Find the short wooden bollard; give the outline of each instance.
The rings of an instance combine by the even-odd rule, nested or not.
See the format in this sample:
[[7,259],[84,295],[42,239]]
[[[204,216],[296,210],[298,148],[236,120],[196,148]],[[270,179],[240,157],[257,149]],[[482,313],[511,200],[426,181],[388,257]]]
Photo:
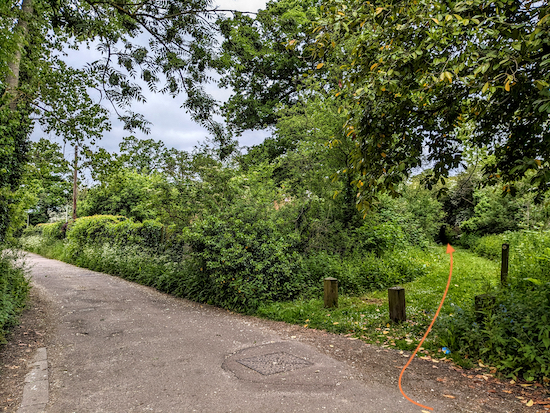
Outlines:
[[502,248],[501,269],[501,285],[506,285],[507,283],[508,272],[509,264],[509,244],[502,244]]
[[324,308],[338,307],[338,280],[332,277],[328,277],[324,279]]
[[405,289],[402,287],[393,287],[388,289],[389,313],[390,319],[395,322],[406,321],[405,298]]

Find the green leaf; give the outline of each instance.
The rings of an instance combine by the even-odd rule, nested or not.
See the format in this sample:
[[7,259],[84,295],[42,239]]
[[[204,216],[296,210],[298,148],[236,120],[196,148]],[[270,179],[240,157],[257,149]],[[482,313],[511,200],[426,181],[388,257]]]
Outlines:
[[544,284],[543,283],[541,280],[533,278],[525,278],[522,280],[527,281],[539,286]]

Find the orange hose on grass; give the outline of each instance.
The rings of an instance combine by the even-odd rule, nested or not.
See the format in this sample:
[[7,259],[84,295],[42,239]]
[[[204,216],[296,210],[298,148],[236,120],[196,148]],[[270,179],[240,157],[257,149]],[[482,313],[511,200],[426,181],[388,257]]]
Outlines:
[[446,288],[439,306],[432,321],[420,342],[417,347],[414,351],[406,364],[402,370],[399,377],[399,389],[405,398],[412,403],[418,406],[429,410],[433,410],[433,408],[426,406],[414,401],[405,394],[402,388],[402,378],[405,371],[412,361],[425,340],[437,318],[441,309],[449,289],[450,284],[452,276],[453,262],[453,252],[455,251],[449,243],[447,247],[446,253],[450,254],[450,271],[448,280]]

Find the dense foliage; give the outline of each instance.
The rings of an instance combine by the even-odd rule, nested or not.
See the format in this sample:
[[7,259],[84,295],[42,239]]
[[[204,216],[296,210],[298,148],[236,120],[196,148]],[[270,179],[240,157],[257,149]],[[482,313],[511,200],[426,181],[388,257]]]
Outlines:
[[510,245],[510,270],[507,285],[490,292],[495,300],[481,314],[475,313],[471,307],[460,311],[451,319],[444,320],[440,327],[439,335],[445,345],[461,356],[481,359],[506,372],[512,377],[519,376],[529,381],[536,379],[547,380],[550,376],[550,330],[548,316],[550,305],[549,287],[550,283],[550,233],[528,232],[512,232],[482,237],[471,241],[471,248],[478,254],[500,260],[502,244],[506,243]]
[[[292,321],[319,305],[323,277],[335,276],[346,300],[357,303],[366,293],[409,282],[422,287],[414,302],[420,304],[422,294],[432,297],[441,277],[435,243],[453,242],[495,261],[503,242],[511,243],[509,286],[485,288],[495,299],[482,313],[474,313],[472,298],[492,274],[482,274],[453,300],[461,303],[437,324],[439,344],[449,347],[456,358],[485,360],[513,377],[548,380],[550,364],[548,242],[549,207],[550,19],[548,2],[443,2],[402,0],[392,3],[327,0],[320,3],[302,0],[271,1],[258,13],[236,13],[220,17],[208,0],[181,0],[121,2],[21,0],[0,4],[0,242],[19,232],[25,249],[149,285],[170,293],[240,311],[272,314],[287,309]],[[205,144],[188,153],[165,145],[161,140],[124,137],[116,153],[92,146],[110,126],[106,109],[91,98],[90,89],[99,89],[128,129],[148,130],[147,121],[132,110],[131,102],[144,100],[137,78],[141,78],[150,90],[175,96],[184,91],[183,107],[212,132],[214,145]],[[75,161],[74,168],[87,168],[93,181],[88,186],[79,181],[79,219],[67,221],[71,170],[60,147],[44,139],[32,144],[27,141],[35,119],[80,151],[84,164]],[[218,104],[201,88],[211,68],[220,72],[219,85],[234,89],[221,110],[232,133],[269,127],[272,133],[264,142],[238,152],[238,142],[211,117]],[[7,258],[1,260],[0,334],[21,307],[28,287],[21,271]],[[78,71],[61,59],[64,47],[79,48],[96,42],[103,58]],[[419,331],[431,311],[419,304],[413,310]],[[342,309],[337,313],[361,326],[358,316]],[[311,320],[326,328],[328,315],[318,313]],[[215,29],[224,36],[220,49],[215,49]],[[372,318],[372,323],[388,322],[381,313]]]
[[5,337],[9,330],[17,321],[17,317],[25,305],[29,290],[29,284],[21,265],[21,261],[16,262],[22,258],[8,251],[4,251],[0,257],[0,344],[5,343]]
[[[429,242],[429,232],[407,230],[417,226],[412,215],[400,222],[391,218],[391,208],[398,208],[391,200],[367,221],[342,222],[342,215],[333,212],[335,200],[292,197],[281,193],[268,175],[275,170],[263,164],[260,171],[253,172],[249,166],[247,176],[232,168],[223,168],[227,179],[220,183],[220,173],[210,176],[210,180],[187,182],[186,191],[193,184],[207,188],[216,183],[215,190],[194,198],[195,213],[177,224],[161,212],[166,208],[179,208],[178,204],[160,205],[151,202],[150,213],[167,222],[148,220],[137,221],[122,216],[100,215],[79,218],[75,221],[43,224],[23,230],[23,246],[27,249],[83,266],[132,279],[181,296],[243,311],[252,311],[264,303],[319,294],[323,278],[330,275],[340,278],[342,291],[352,295],[414,279],[425,273],[425,267],[414,259],[414,249],[425,247]],[[164,183],[161,189],[170,184],[178,192],[178,183]],[[129,192],[133,204],[140,199]],[[441,215],[437,212],[428,219],[440,219]],[[117,188],[117,196],[126,196]]]
[[[406,180],[411,170],[419,166],[431,168],[432,173],[425,176],[428,185],[433,185],[462,164],[465,147],[486,148],[495,158],[484,167],[485,179],[494,182],[503,178],[505,192],[515,190],[514,183],[531,172],[530,184],[542,197],[548,188],[550,175],[549,171],[550,57],[550,10],[547,2],[524,2],[512,0],[494,3],[481,0],[467,1],[423,1],[369,2],[336,0],[322,3],[324,15],[317,28],[317,45],[322,53],[352,45],[347,61],[335,70],[343,71],[341,89],[334,91],[353,105],[346,128],[357,138],[357,146],[348,164],[363,175],[359,198],[366,208],[379,191],[398,192],[398,183]],[[330,64],[319,70],[330,70]]]

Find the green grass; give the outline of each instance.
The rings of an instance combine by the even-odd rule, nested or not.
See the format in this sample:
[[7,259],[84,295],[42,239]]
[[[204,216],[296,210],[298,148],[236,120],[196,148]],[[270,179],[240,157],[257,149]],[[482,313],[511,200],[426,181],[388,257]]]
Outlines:
[[[337,333],[350,334],[367,342],[383,346],[398,348],[404,350],[413,350],[420,340],[432,319],[444,292],[449,275],[450,263],[449,255],[445,253],[447,247],[433,247],[418,256],[428,269],[427,275],[405,284],[407,321],[403,323],[390,323],[388,307],[387,290],[378,291],[358,297],[339,296],[339,308],[324,309],[322,298],[296,300],[292,302],[274,303],[260,307],[257,313],[259,316]],[[499,278],[499,266],[497,262],[482,258],[466,250],[457,249],[454,255],[453,276],[447,297],[441,313],[453,316],[458,309],[473,306],[474,296],[483,293],[492,285],[497,285]],[[424,346],[426,350],[436,354],[440,351],[431,332]]]

